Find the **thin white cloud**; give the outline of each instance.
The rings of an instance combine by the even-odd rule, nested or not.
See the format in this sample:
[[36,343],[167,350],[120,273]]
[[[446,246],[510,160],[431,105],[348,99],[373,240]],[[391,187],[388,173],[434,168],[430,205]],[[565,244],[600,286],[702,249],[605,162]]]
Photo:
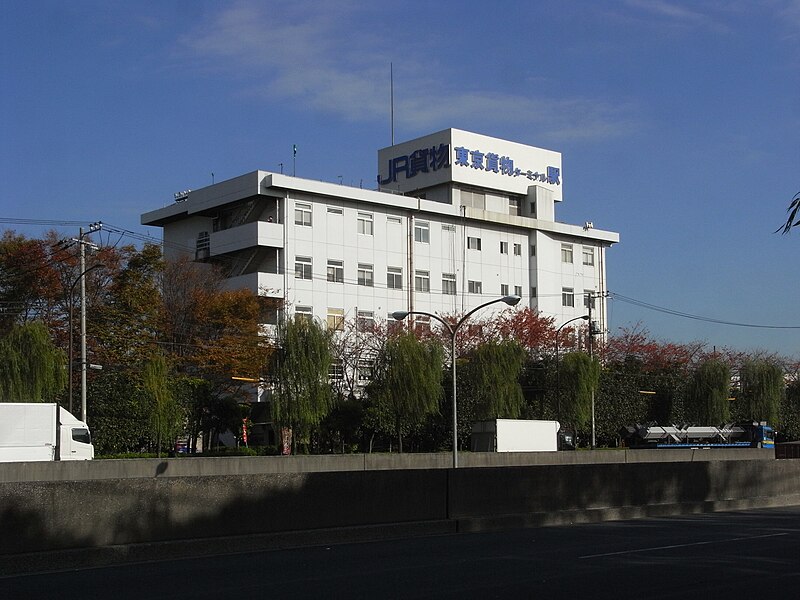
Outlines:
[[[239,77],[247,91],[275,100],[290,102],[352,121],[372,121],[386,118],[389,111],[389,66],[395,43],[370,31],[359,31],[350,24],[362,15],[347,3],[337,3],[334,10],[316,2],[294,2],[288,7],[242,1],[210,16],[207,21],[180,38],[184,58],[197,68],[219,70]],[[576,98],[556,99],[526,95],[501,94],[485,90],[461,91],[457,82],[431,75],[442,73],[434,62],[428,61],[424,71],[408,63],[395,67],[396,97],[396,122],[407,129],[420,130],[430,127],[447,127],[455,123],[516,124],[535,129],[539,134],[576,138],[593,138],[617,135],[632,126],[624,113],[631,106],[617,106],[610,102]],[[415,50],[423,55],[435,56],[434,42],[415,41]]]

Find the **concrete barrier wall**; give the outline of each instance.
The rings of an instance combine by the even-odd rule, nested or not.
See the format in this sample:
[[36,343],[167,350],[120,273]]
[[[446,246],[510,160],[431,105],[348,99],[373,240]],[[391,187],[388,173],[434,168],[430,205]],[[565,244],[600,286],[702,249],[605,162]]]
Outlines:
[[547,515],[551,524],[558,515],[577,515],[607,511],[605,519],[645,513],[613,512],[618,509],[663,507],[663,514],[679,514],[684,508],[734,502],[733,506],[763,506],[800,503],[800,461],[701,461],[674,463],[614,463],[446,469],[371,470],[309,473],[90,479],[67,481],[24,481],[0,483],[0,555],[199,539],[208,550],[214,550],[215,541],[243,536],[375,526],[379,538],[381,529],[400,523],[452,524],[451,531],[466,531],[545,522],[530,520],[529,515]]
[[[43,481],[73,481],[77,480],[238,475],[408,469],[446,469],[452,467],[452,453],[435,453],[431,454],[367,454],[304,456],[237,457],[105,460],[39,463],[0,463],[0,482]],[[740,460],[770,460],[774,458],[773,450],[740,448],[705,450],[679,449],[639,450],[608,450],[565,452],[514,453],[459,453],[459,467],[500,467],[546,465],[601,464],[623,464],[645,462],[683,462]]]
[[447,516],[447,471],[427,470],[296,473],[260,475],[235,475],[203,477],[108,479],[73,481],[0,483],[0,555],[174,540],[183,540],[396,523],[445,520]]

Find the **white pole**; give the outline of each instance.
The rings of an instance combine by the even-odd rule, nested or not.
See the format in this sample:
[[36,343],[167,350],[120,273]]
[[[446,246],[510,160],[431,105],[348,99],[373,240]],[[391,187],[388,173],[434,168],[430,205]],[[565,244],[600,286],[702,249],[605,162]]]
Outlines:
[[86,290],[84,272],[85,274],[85,246],[83,242],[83,227],[79,229],[80,250],[81,294],[81,397],[81,415],[83,423],[87,423],[87,372],[86,349]]

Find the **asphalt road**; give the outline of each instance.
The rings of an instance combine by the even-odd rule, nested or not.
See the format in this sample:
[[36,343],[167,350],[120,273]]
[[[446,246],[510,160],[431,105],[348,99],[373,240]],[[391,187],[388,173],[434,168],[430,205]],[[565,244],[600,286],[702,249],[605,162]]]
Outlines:
[[0,598],[11,600],[30,598],[88,599],[99,598],[122,600],[130,598],[190,600],[233,598],[544,598],[648,600],[694,598],[800,598],[800,507],[787,508],[510,531],[497,533],[466,534],[174,560],[0,578]]

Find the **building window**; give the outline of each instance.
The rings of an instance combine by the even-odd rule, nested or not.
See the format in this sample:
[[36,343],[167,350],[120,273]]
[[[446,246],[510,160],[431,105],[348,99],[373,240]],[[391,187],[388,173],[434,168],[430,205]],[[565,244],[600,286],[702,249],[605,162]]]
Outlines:
[[573,248],[572,244],[562,243],[561,246],[561,259],[563,263],[573,263]]
[[374,329],[375,322],[374,317],[374,311],[366,311],[358,310],[357,313],[357,321],[356,323],[358,331],[367,332],[375,330]]
[[364,385],[371,381],[374,377],[374,365],[373,361],[365,360],[361,360],[358,364],[358,379],[360,384]]
[[328,308],[327,317],[327,324],[328,330],[333,331],[342,331],[344,323],[344,310],[339,308]]
[[520,216],[520,202],[519,198],[515,197],[509,197],[509,214],[511,215]]
[[584,294],[584,307],[588,309],[595,309],[595,297],[591,291],[585,291]]
[[358,215],[357,230],[359,234],[369,235],[373,235],[373,215],[370,213],[365,213],[359,212]]
[[442,293],[445,295],[456,295],[456,275],[449,273],[444,273],[442,276]]
[[564,287],[562,290],[562,306],[567,307],[574,307],[574,288],[568,288]]
[[340,381],[344,379],[344,370],[342,362],[340,359],[334,359],[331,363],[329,369],[329,380],[334,381]]
[[583,261],[582,259],[583,265],[590,266],[594,265],[594,247],[586,247],[584,246],[582,251]]
[[429,271],[421,271],[419,270],[415,272],[415,290],[418,292],[424,292],[426,293],[430,291],[430,275]]
[[514,295],[521,297],[522,297],[522,286],[514,286]]
[[395,216],[387,216],[386,219],[387,219],[387,223],[397,224],[401,224],[403,222],[402,221],[401,217]]
[[295,206],[295,224],[303,226],[312,226],[312,209],[310,204],[296,203]]
[[513,252],[515,256],[521,256],[521,249],[522,245],[520,244],[515,243],[513,246]]
[[343,283],[344,279],[344,274],[343,261],[339,260],[331,260],[329,259],[327,263],[327,282]]
[[501,241],[500,244],[500,253],[503,254],[508,254],[508,242]]
[[429,333],[431,330],[431,320],[429,316],[425,315],[414,315],[414,328],[415,332],[420,333]]
[[537,296],[537,290],[536,286],[532,286],[530,289],[531,294],[531,298],[536,298]]
[[327,212],[328,214],[339,215],[343,215],[343,209],[340,207],[336,207],[328,206],[327,208]]
[[198,233],[196,244],[196,260],[201,260],[209,258],[210,254],[210,237],[208,231],[202,231]]
[[304,320],[310,323],[313,319],[313,308],[308,306],[297,306],[295,309],[295,320]]
[[295,263],[295,276],[299,279],[312,280],[312,259],[309,257],[305,257],[297,256]]
[[467,248],[476,250],[481,251],[481,238],[475,237],[467,237]]
[[392,289],[402,289],[402,268],[394,267],[387,267],[387,288]]
[[535,201],[531,201],[530,204],[529,209],[530,207],[530,213],[532,217],[536,217],[536,203]]
[[430,243],[430,233],[429,222],[421,221],[415,221],[414,231],[415,241],[422,243]]
[[531,244],[530,247],[530,255],[532,256],[536,256],[536,248],[535,244]]
[[509,288],[508,284],[501,284],[500,289],[500,295],[503,296],[508,296],[509,294]]
[[442,224],[441,229],[442,227],[442,231],[455,232],[457,227],[453,224]]
[[482,283],[479,281],[474,281],[470,280],[468,283],[468,292],[471,294],[482,294]]
[[485,208],[485,193],[477,192],[466,190],[461,190],[461,205],[483,210]]
[[358,285],[363,286],[373,287],[374,282],[373,265],[360,263],[358,265]]
[[403,332],[404,320],[396,320],[390,313],[387,318],[387,333],[391,335],[395,335],[399,334]]

